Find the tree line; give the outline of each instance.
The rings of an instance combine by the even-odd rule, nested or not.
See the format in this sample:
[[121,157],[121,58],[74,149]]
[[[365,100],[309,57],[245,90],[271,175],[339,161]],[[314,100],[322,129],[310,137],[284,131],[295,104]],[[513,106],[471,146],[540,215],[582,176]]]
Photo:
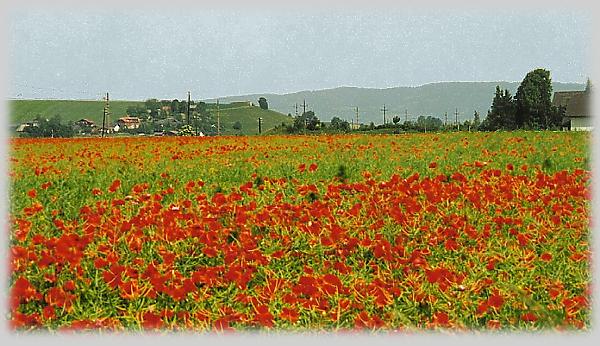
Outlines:
[[395,133],[419,131],[436,131],[457,130],[480,131],[513,130],[521,129],[530,130],[547,130],[560,129],[565,112],[565,106],[555,107],[551,104],[552,91],[552,84],[549,71],[544,69],[536,69],[529,72],[525,77],[518,88],[516,93],[513,97],[508,89],[503,90],[497,85],[490,109],[482,122],[479,113],[475,111],[472,118],[461,123],[445,124],[439,117],[421,115],[414,121],[404,121],[402,124],[400,116],[394,116],[391,123],[381,125],[369,124],[363,124],[353,130],[348,122],[337,117],[333,117],[329,127],[325,126],[312,111],[307,112],[295,117],[292,125],[282,125],[287,133],[301,133],[309,131],[334,132],[348,132],[352,130],[367,131],[382,129],[393,129]]
[[[381,125],[369,124],[361,124],[353,129],[349,122],[336,116],[332,118],[328,125],[320,120],[313,111],[308,111],[296,116],[291,124],[283,123],[276,128],[290,134],[313,132],[334,132],[367,131],[390,128],[396,133],[418,131],[439,131],[452,130],[487,131],[524,129],[535,130],[560,129],[565,112],[565,107],[556,107],[551,104],[552,86],[549,70],[535,69],[527,74],[519,86],[514,97],[507,88],[503,90],[497,85],[490,109],[482,123],[479,114],[475,111],[472,119],[459,124],[444,124],[439,117],[421,115],[414,121],[406,121],[402,124],[400,116],[394,116],[391,123]],[[186,124],[185,116],[188,110],[188,101],[147,99],[142,106],[130,106],[126,111],[128,115],[139,117],[142,121],[138,129],[122,130],[125,132],[150,134],[156,131],[177,130]],[[39,126],[27,127],[24,135],[34,137],[72,137],[78,130],[71,122],[65,125],[61,123],[59,115],[49,120],[38,119]],[[189,102],[192,109],[190,122],[191,128],[195,134],[216,132],[215,117],[204,102]],[[264,97],[260,97],[258,103],[260,108],[268,110],[268,103]],[[238,120],[232,127],[236,130],[241,131],[241,124]]]
[[500,130],[531,129],[534,130],[557,129],[561,127],[563,117],[566,109],[562,106],[558,107],[551,105],[552,88],[550,72],[544,69],[537,69],[528,73],[518,88],[516,93],[513,97],[508,89],[502,90],[498,85],[489,111],[486,118],[481,125],[481,129],[489,131]]

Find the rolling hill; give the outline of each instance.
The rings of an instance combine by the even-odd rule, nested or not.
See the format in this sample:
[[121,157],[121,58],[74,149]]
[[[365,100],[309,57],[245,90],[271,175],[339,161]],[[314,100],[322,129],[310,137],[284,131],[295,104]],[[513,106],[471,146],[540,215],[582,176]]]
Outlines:
[[[63,122],[74,121],[84,118],[92,120],[98,124],[102,124],[104,101],[59,100],[10,100],[10,124],[14,127],[20,123],[32,120],[38,115],[44,118],[51,118],[58,113]],[[293,120],[285,115],[272,110],[264,110],[256,106],[250,106],[246,103],[233,103],[229,104],[220,104],[220,115],[223,134],[258,134],[258,117],[263,119],[262,128],[266,131],[282,123],[287,123]],[[131,106],[144,106],[144,101],[110,101],[111,122],[122,116],[126,115],[126,109]],[[207,109],[216,117],[216,104],[207,104]],[[236,130],[232,127],[238,120],[241,125],[241,130]]]
[[[248,134],[258,134],[258,117],[262,118],[262,129],[263,133],[282,123],[290,123],[294,120],[287,116],[272,110],[264,110],[256,106],[240,105],[240,103],[234,103],[227,105],[220,105],[220,122],[223,129],[223,134],[235,134],[239,133]],[[216,118],[216,104],[208,104],[207,108],[212,114]],[[233,126],[237,120],[241,125],[241,131],[233,129]]]
[[[65,100],[9,100],[10,110],[10,124],[14,125],[34,119],[38,114],[43,118],[51,118],[58,114],[63,122],[76,121],[83,118],[87,118],[101,124],[103,115],[104,101]],[[113,120],[124,115],[128,106],[143,106],[143,102],[139,101],[110,101],[110,110]]]
[[[420,115],[432,115],[444,120],[444,113],[447,112],[449,121],[454,119],[454,113],[457,108],[459,121],[472,119],[474,111],[478,111],[482,119],[486,116],[494,96],[496,86],[510,90],[513,96],[521,82],[438,82],[415,87],[398,87],[382,89],[346,87],[313,91],[303,91],[286,94],[252,94],[219,98],[223,102],[230,102],[251,100],[255,102],[260,97],[266,97],[270,108],[284,114],[295,114],[295,106],[296,102],[301,113],[300,105],[305,99],[308,105],[307,110],[313,110],[322,121],[329,121],[334,115],[347,120],[355,119],[355,107],[359,106],[359,121],[364,123],[373,122],[377,124],[383,123],[381,108],[385,104],[388,111],[386,117],[390,121],[394,115],[399,115],[403,123],[407,110],[409,119],[413,120]],[[553,82],[553,91],[585,90],[585,84]]]

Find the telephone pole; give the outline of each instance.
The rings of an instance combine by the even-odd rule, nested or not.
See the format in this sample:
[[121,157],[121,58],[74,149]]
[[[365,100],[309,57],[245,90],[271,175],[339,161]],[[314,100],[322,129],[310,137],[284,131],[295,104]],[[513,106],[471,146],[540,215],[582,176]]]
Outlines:
[[190,125],[190,102],[191,100],[190,91],[188,91],[188,95],[187,108],[187,125]]
[[295,115],[297,118],[298,114],[298,103],[295,103]]
[[258,131],[260,135],[262,131],[262,120],[263,120],[260,116],[258,119]]
[[357,125],[355,126],[359,127],[360,126],[359,123],[359,108],[357,105],[356,110],[356,123]]
[[408,122],[408,112],[406,108],[405,110],[405,124],[409,123]]
[[219,103],[219,99],[217,99],[217,104],[216,102],[217,110],[217,135],[220,135],[220,112]]
[[447,110],[445,113],[445,121],[444,126],[447,127],[448,117]]
[[387,124],[386,123],[386,111],[389,109],[387,109],[385,104],[384,104],[382,109],[381,110],[383,113],[383,125]]
[[107,91],[105,101],[105,105],[103,111],[103,123],[101,133],[102,138],[104,138],[106,130],[107,125],[108,127],[109,103],[109,94]]
[[307,104],[306,105],[306,101],[304,98],[302,106],[303,108],[303,116],[306,112]]
[[460,126],[458,122],[458,115],[459,113],[457,108],[456,107],[455,114],[455,120],[457,128],[457,130],[460,130]]

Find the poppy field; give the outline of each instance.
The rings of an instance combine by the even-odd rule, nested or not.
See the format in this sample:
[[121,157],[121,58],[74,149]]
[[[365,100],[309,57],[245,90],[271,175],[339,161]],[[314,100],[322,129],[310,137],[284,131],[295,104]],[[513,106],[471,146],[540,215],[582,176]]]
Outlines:
[[10,143],[9,288],[8,324],[15,330],[204,331],[390,331],[411,332],[429,330],[473,331],[584,330],[591,328],[590,213],[590,134],[562,132],[501,132],[493,133],[439,133],[371,136],[367,135],[65,139],[12,139]]

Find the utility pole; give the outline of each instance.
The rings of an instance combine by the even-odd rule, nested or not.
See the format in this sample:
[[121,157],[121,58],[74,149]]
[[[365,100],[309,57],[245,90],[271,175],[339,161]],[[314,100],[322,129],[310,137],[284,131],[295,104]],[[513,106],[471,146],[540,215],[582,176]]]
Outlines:
[[298,103],[295,103],[295,115],[297,118],[298,114]]
[[460,126],[458,122],[458,115],[459,113],[457,108],[456,107],[455,114],[455,120],[457,128],[457,130],[460,130]]
[[382,109],[381,110],[383,113],[383,125],[387,124],[386,123],[386,111],[389,109],[387,109],[385,104],[384,104]]
[[190,96],[191,98],[190,93],[190,91],[188,91],[188,95],[187,108],[187,125],[190,125],[190,100],[191,102]]
[[302,105],[303,109],[303,116],[306,112],[307,105],[306,102],[305,98]]
[[408,122],[408,112],[406,108],[405,110],[405,124],[409,123]]
[[444,126],[447,127],[448,117],[447,110],[445,113],[445,121]]
[[258,119],[258,131],[260,135],[262,131],[262,119],[260,116]]
[[357,125],[355,126],[359,127],[360,126],[359,123],[360,125],[359,120],[359,107],[356,107],[356,123]]
[[216,103],[217,109],[217,135],[220,135],[220,112],[219,103],[219,99],[217,99],[217,105]]
[[107,91],[105,101],[105,105],[103,111],[103,123],[101,133],[102,138],[104,138],[106,130],[106,126],[108,125],[109,99],[109,94]]

